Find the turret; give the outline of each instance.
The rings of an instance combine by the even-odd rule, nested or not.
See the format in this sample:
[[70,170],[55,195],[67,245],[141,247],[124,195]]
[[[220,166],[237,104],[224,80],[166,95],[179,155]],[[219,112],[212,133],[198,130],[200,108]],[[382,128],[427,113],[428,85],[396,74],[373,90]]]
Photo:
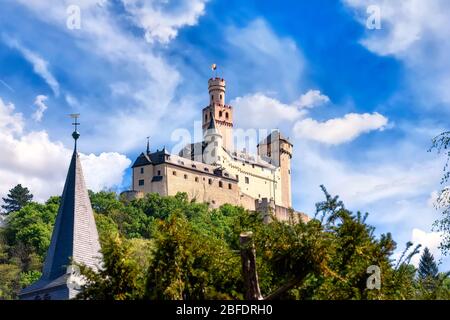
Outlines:
[[293,152],[293,145],[287,138],[283,137],[279,131],[275,130],[257,145],[259,155],[264,159],[268,161],[275,166],[279,167],[281,180],[282,198],[281,206],[288,208],[292,207],[291,190],[291,160]]
[[223,140],[223,145],[226,149],[231,151],[233,148],[233,108],[230,106],[225,104],[226,82],[223,78],[214,77],[208,80],[209,105],[202,110],[202,127],[205,135],[207,130],[210,125],[211,119],[214,118],[216,128],[221,135]]

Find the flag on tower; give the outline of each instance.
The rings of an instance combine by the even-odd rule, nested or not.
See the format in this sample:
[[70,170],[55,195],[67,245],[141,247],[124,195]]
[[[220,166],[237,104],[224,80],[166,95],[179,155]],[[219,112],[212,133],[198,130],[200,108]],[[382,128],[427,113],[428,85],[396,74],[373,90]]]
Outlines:
[[217,65],[216,64],[212,64],[211,68],[213,71],[217,69]]

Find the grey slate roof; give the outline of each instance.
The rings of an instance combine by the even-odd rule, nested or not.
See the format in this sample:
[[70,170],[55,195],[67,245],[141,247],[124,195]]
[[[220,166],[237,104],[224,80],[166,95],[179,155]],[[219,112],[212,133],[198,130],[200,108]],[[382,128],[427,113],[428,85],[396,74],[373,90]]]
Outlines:
[[74,262],[84,264],[96,270],[101,266],[102,256],[100,252],[100,246],[98,234],[92,209],[88,193],[86,186],[78,153],[74,151],[70,164],[62,196],[60,205],[52,235],[51,241],[44,264],[42,277],[35,283],[24,289],[20,294],[21,296],[36,292],[48,292],[49,289],[64,286],[67,279],[67,268],[71,263],[72,258]]

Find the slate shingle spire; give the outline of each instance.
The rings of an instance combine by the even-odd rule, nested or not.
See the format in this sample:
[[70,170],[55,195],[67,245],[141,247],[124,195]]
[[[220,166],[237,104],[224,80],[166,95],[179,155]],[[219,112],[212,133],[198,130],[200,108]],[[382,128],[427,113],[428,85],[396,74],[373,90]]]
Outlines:
[[38,281],[21,291],[20,298],[25,300],[34,299],[51,299],[64,300],[73,298],[79,293],[79,289],[70,283],[73,279],[71,261],[84,264],[97,270],[100,266],[102,259],[98,234],[92,209],[82,170],[79,156],[77,152],[77,141],[80,134],[75,130],[72,135],[75,141],[74,151],[72,156],[60,204],[53,231],[50,245],[45,259],[42,276]]

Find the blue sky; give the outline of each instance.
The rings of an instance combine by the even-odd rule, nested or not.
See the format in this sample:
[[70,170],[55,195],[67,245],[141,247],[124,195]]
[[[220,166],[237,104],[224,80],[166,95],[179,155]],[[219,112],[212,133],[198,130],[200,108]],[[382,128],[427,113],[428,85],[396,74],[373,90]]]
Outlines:
[[[324,184],[332,194],[339,194],[350,209],[370,212],[369,222],[375,226],[378,233],[392,232],[400,251],[408,239],[429,246],[438,258],[439,234],[432,231],[432,224],[440,214],[433,206],[433,198],[440,187],[443,158],[427,151],[433,137],[448,128],[450,85],[450,32],[446,25],[450,12],[450,5],[442,0],[407,0],[402,2],[357,0],[285,1],[241,1],[195,0],[191,1],[93,0],[51,1],[5,0],[0,7],[0,139],[3,149],[0,159],[0,196],[17,183],[29,185],[38,200],[60,193],[72,146],[69,113],[81,113],[81,147],[86,178],[91,188],[121,190],[129,186],[131,161],[145,148],[146,136],[151,136],[151,148],[172,147],[177,144],[175,131],[182,129],[192,132],[208,99],[207,80],[211,75],[210,65],[217,62],[220,75],[227,79],[227,101],[235,107],[237,128],[279,128],[294,142],[293,175],[294,207],[312,215],[315,202],[322,200],[319,184]],[[377,5],[380,10],[381,29],[367,29],[366,23],[369,5]],[[80,8],[80,29],[67,28],[70,4]],[[449,258],[443,258],[443,268],[450,268]]]

